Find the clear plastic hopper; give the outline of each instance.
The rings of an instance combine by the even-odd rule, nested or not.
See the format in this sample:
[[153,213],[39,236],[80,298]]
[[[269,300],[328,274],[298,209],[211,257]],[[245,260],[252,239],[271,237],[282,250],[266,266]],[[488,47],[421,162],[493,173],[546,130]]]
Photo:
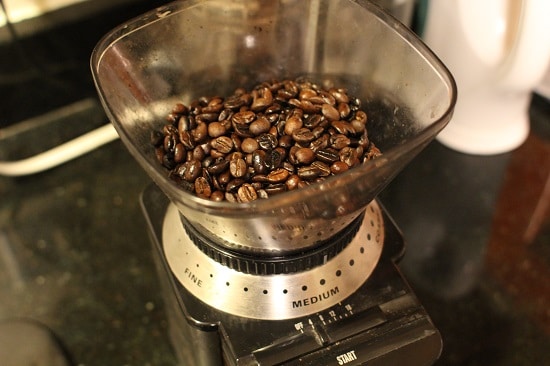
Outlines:
[[[456,98],[456,86],[448,70],[417,36],[381,9],[367,1],[335,0],[280,0],[276,1],[212,0],[174,2],[122,25],[105,36],[94,50],[91,61],[93,76],[105,110],[129,151],[190,223],[220,244],[232,250],[261,255],[277,256],[311,248],[332,237],[354,220],[376,196],[450,121]],[[177,101],[189,102],[203,95],[229,95],[238,87],[249,87],[270,79],[290,79],[305,75],[320,83],[329,80],[361,99],[369,119],[369,136],[383,152],[382,156],[323,182],[261,200],[245,203],[215,202],[199,198],[183,190],[168,178],[166,170],[157,162],[150,138],[151,131],[164,124],[166,116]]]

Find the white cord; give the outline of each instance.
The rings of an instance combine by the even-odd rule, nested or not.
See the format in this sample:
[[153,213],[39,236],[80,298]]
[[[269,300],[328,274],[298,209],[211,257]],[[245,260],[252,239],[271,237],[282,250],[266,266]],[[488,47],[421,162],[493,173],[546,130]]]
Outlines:
[[93,150],[103,145],[115,140],[119,137],[114,127],[110,124],[105,125],[49,150],[34,156],[17,161],[9,162],[4,162],[0,161],[0,175],[11,176],[20,176],[38,173],[62,164]]

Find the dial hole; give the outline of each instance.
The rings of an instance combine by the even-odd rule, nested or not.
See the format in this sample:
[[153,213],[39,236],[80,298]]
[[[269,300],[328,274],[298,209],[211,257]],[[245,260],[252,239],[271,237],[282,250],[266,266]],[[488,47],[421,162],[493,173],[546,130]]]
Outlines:
[[325,285],[326,282],[325,279],[321,279],[320,282],[321,285]]
[[340,277],[342,273],[341,270],[337,270],[335,274],[336,274],[337,277]]
[[283,291],[283,294],[287,294],[288,292],[287,288],[286,290],[285,288]]
[[263,294],[268,294],[268,290],[264,289],[263,292]]
[[356,263],[354,261],[352,258],[349,262],[349,265],[352,266]]
[[302,286],[302,291],[306,291],[307,290],[307,286],[305,285]]
[[245,291],[243,292],[248,292],[248,288],[246,287],[245,286],[243,290]]

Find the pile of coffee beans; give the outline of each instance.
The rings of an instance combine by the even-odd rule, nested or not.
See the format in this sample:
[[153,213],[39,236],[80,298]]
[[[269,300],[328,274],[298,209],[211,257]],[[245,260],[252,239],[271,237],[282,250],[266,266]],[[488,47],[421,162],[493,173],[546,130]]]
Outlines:
[[217,201],[246,202],[301,188],[330,176],[342,173],[380,155],[380,150],[369,140],[367,130],[367,115],[361,108],[361,101],[349,95],[345,88],[324,88],[306,79],[296,79],[261,83],[248,91],[241,87],[228,97],[201,97],[187,105],[178,102],[167,116],[167,122],[161,130],[152,131],[151,139],[158,160],[169,172],[169,177],[174,180],[183,188],[200,197]]

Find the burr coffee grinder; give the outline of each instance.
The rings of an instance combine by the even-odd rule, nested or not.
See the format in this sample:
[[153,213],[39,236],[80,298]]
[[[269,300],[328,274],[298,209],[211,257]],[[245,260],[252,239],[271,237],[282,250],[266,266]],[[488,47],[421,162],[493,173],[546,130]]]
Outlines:
[[[373,3],[357,0],[275,0],[269,1],[213,0],[205,1],[177,1],[151,11],[114,29],[97,44],[91,59],[92,72],[103,106],[128,150],[155,182],[144,190],[141,203],[147,222],[166,306],[174,349],[183,365],[428,365],[438,358],[442,345],[440,334],[395,265],[404,252],[403,237],[376,196],[449,122],[456,99],[456,85],[447,69],[416,35]],[[215,202],[198,197],[179,188],[156,160],[149,133],[160,126],[176,101],[188,102],[203,95],[227,95],[237,87],[249,87],[265,80],[305,77],[342,86],[362,100],[369,119],[369,136],[384,154],[342,174],[304,188],[245,203]]]

